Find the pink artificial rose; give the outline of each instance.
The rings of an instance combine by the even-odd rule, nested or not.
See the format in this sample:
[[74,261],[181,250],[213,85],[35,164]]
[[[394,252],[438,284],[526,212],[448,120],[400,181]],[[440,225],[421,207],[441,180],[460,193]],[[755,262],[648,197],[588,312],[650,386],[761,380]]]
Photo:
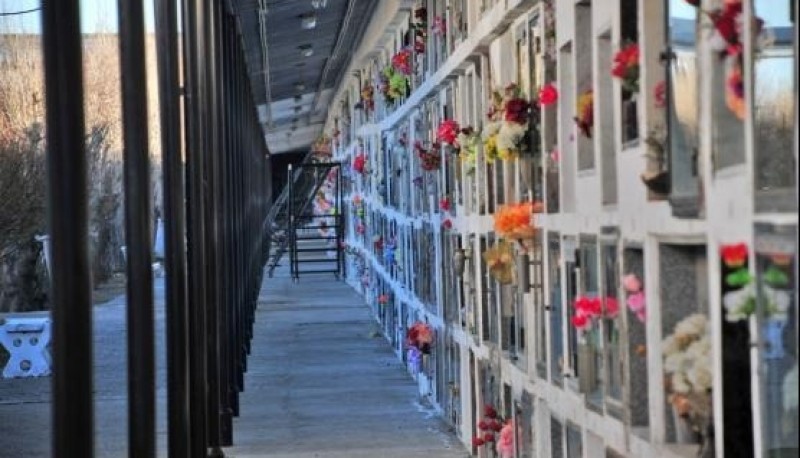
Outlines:
[[606,297],[606,318],[613,319],[617,317],[619,311],[619,307],[617,299],[613,297]]
[[497,450],[501,458],[514,458],[514,428],[513,423],[510,419],[500,430],[499,439],[497,443]]
[[635,293],[628,296],[627,301],[628,308],[634,313],[641,322],[645,322],[646,314],[646,305],[644,292],[639,291]]
[[634,274],[628,274],[623,277],[623,287],[625,291],[634,293],[641,291],[641,286],[642,288],[641,282],[638,277]]

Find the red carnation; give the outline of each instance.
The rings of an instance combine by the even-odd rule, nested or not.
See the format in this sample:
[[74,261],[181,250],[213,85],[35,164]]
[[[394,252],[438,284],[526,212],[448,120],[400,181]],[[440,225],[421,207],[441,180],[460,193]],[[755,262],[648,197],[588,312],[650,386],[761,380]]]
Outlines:
[[441,210],[445,212],[446,212],[450,211],[451,207],[450,199],[447,197],[442,197],[444,198],[440,199],[439,205]]
[[494,419],[491,425],[491,429],[496,432],[499,432],[503,427],[503,426],[499,421],[495,420]]
[[495,440],[494,433],[488,432],[486,433],[485,433],[483,438],[485,442],[489,443],[490,441],[491,443],[495,442]]
[[437,140],[450,145],[455,145],[456,141],[460,128],[458,123],[454,120],[444,120],[440,125],[437,132]]
[[493,419],[497,417],[497,413],[495,409],[490,405],[486,405],[484,409],[484,415],[489,418]]
[[505,115],[504,117],[505,121],[512,122],[519,124],[524,124],[527,120],[527,112],[529,107],[529,103],[526,100],[517,98],[508,101],[505,106]]
[[574,327],[580,329],[585,328],[588,324],[588,317],[585,315],[581,314],[577,314],[572,317],[572,323]]
[[361,174],[365,173],[366,160],[366,156],[363,154],[358,154],[354,159],[352,167],[355,171]]
[[539,101],[542,106],[548,106],[554,104],[558,99],[558,92],[554,85],[550,84],[546,84],[540,89],[539,94]]
[[485,443],[483,439],[479,437],[473,437],[472,442],[472,446],[475,447],[480,447],[484,445]]
[[740,267],[744,265],[748,256],[748,246],[744,243],[735,244],[723,245],[721,248],[721,255],[725,264],[729,267]]
[[442,226],[445,230],[449,230],[452,229],[453,223],[452,225],[452,221],[448,218],[442,222]]
[[489,425],[485,420],[481,420],[478,424],[478,428],[482,431],[485,431],[489,429]]

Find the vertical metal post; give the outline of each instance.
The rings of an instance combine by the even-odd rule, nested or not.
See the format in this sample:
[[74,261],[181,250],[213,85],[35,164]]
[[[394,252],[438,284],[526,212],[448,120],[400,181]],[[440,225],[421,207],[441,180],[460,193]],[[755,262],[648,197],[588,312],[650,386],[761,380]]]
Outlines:
[[186,298],[186,253],[185,238],[183,172],[180,132],[180,97],[179,92],[177,6],[173,0],[157,0],[155,15],[156,29],[162,151],[164,215],[165,232],[166,302],[167,401],[168,419],[168,455],[173,458],[189,458],[189,353],[188,310]]
[[153,306],[153,287],[151,258],[150,191],[146,76],[144,38],[144,16],[142,2],[133,0],[118,0],[119,22],[124,159],[125,230],[127,250],[127,308],[128,394],[128,411],[129,457],[155,456],[155,352]]
[[88,228],[86,161],[84,138],[85,132],[83,105],[82,52],[79,5],[78,0],[42,0],[42,30],[45,72],[48,197],[47,214],[52,243],[52,259],[53,265],[51,281],[53,328],[53,366],[52,455],[90,458],[94,456],[94,419],[93,410],[91,282],[87,240]]
[[216,196],[217,192],[216,157],[219,153],[219,138],[218,119],[216,65],[217,53],[215,36],[217,31],[215,1],[211,0],[202,0],[203,13],[202,32],[204,37],[202,46],[203,62],[201,69],[205,79],[202,101],[205,105],[205,118],[204,131],[205,137],[204,160],[204,214],[206,228],[205,247],[205,261],[204,268],[206,287],[205,291],[206,327],[206,368],[207,436],[207,444],[209,448],[209,456],[217,457],[224,456],[220,448],[219,368],[218,337],[218,304],[217,250],[218,232],[216,215],[217,207]]
[[205,456],[207,442],[206,423],[207,411],[206,406],[205,297],[204,252],[205,232],[203,196],[204,192],[204,139],[202,134],[205,128],[204,121],[203,89],[204,83],[202,51],[202,34],[199,29],[203,16],[200,0],[184,0],[183,4],[185,73],[185,97],[187,161],[186,177],[187,193],[188,284],[190,309],[189,324],[190,332],[189,339],[191,348],[195,349],[190,355],[190,447],[191,457]]

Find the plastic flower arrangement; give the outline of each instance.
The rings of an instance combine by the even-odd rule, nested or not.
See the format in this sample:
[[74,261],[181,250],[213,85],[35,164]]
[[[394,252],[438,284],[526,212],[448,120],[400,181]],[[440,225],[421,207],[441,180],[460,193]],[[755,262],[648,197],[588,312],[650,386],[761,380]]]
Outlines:
[[594,320],[602,316],[602,300],[598,297],[578,296],[573,305],[575,312],[572,318],[572,325],[578,330],[583,331],[587,331],[591,329],[594,323]]
[[531,221],[532,214],[537,213],[542,211],[542,204],[538,202],[522,202],[522,203],[502,205],[494,214],[494,231],[501,237],[509,239],[520,240],[533,238],[536,234],[536,230]]
[[482,255],[483,259],[487,266],[490,274],[493,278],[501,284],[511,284],[514,279],[514,255],[510,245],[501,240],[492,247],[486,250]]
[[639,89],[640,66],[639,63],[639,48],[637,43],[632,43],[622,47],[615,55],[611,74],[620,80],[623,89],[631,93],[638,93]]
[[548,106],[552,105],[556,103],[558,99],[558,92],[556,88],[553,84],[549,83],[543,86],[539,91],[538,99],[541,106]]
[[495,408],[490,405],[484,406],[483,418],[479,421],[478,426],[479,433],[472,440],[472,444],[475,448],[494,445],[496,446],[498,441],[498,435],[503,429],[503,420],[498,414]]
[[593,98],[593,91],[590,89],[581,94],[578,99],[576,110],[576,115],[574,119],[581,133],[588,138],[592,138],[592,134],[594,121]]
[[420,141],[416,141],[414,146],[415,152],[420,159],[421,163],[421,168],[426,171],[435,171],[439,169],[441,164],[441,157],[439,151],[439,143],[434,143],[430,149],[426,149]]
[[458,147],[457,138],[460,132],[459,124],[454,120],[445,120],[440,123],[437,132],[437,141],[451,146]]
[[463,162],[468,166],[468,173],[473,173],[475,168],[477,156],[477,151],[480,141],[480,137],[470,125],[460,130],[456,139],[459,149],[459,156]]
[[502,90],[495,90],[492,97],[492,106],[487,114],[488,120],[483,133],[485,149],[486,160],[494,160],[498,158],[505,160],[514,158],[522,152],[529,125],[529,115],[530,103],[526,100],[517,84],[511,83]]
[[370,112],[374,109],[374,90],[372,84],[367,84],[361,91],[361,102],[365,111]]
[[353,161],[352,165],[352,169],[363,176],[366,172],[366,155],[363,153],[361,153],[356,155]]
[[416,348],[423,354],[430,354],[435,335],[432,327],[428,323],[417,321],[407,330],[406,337],[406,346]]
[[407,77],[401,73],[397,72],[392,66],[387,66],[379,76],[379,86],[385,102],[388,104],[392,104],[398,99],[406,95],[407,85]]
[[514,441],[515,433],[513,420],[508,420],[499,432],[499,437],[497,443],[497,451],[500,457],[501,458],[513,458],[515,455],[515,445]]
[[640,279],[636,275],[631,273],[624,276],[622,281],[622,285],[627,294],[626,303],[629,309],[637,318],[640,322],[644,323],[646,319],[646,305],[645,296]]
[[667,379],[666,387],[670,395],[668,399],[680,416],[688,420],[696,430],[700,430],[710,415],[710,404],[713,379],[711,355],[711,344],[708,334],[708,325],[706,315],[697,313],[686,317],[675,326],[673,333],[663,340],[662,347],[665,375]]
[[404,48],[399,51],[393,56],[391,60],[392,66],[396,71],[406,76],[411,75],[412,71],[412,54],[410,49]]

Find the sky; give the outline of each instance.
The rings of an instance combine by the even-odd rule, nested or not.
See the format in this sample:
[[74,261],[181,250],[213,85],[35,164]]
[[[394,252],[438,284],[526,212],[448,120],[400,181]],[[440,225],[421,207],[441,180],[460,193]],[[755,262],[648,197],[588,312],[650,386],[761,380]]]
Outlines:
[[[81,28],[84,33],[109,32],[117,32],[117,0],[80,0],[81,8]],[[0,33],[7,32],[39,33],[41,28],[39,11],[31,13],[8,17],[0,17]],[[39,7],[41,0],[0,0],[0,12],[21,11]],[[144,1],[146,27],[148,32],[153,32],[153,0]]]

